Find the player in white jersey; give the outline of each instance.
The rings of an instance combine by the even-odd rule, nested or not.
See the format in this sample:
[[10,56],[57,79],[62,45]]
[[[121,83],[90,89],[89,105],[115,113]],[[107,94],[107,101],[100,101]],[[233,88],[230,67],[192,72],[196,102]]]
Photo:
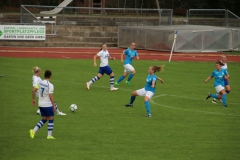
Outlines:
[[[38,96],[39,97],[38,104],[41,113],[42,119],[37,124],[33,130],[32,128],[29,132],[30,134],[30,138],[34,138],[36,132],[48,121],[48,134],[47,139],[55,139],[52,135],[53,128],[54,124],[54,112],[56,109],[56,105],[55,105],[53,96],[54,86],[50,83],[50,79],[52,74],[50,70],[46,70],[44,75],[45,79],[38,84],[39,85],[39,89]],[[36,92],[33,92],[32,95],[32,105],[34,106],[36,103],[35,99],[36,95]]]
[[[38,96],[38,94],[39,90],[38,92],[39,87],[39,83],[43,80],[40,78],[41,73],[41,69],[38,67],[33,67],[33,70],[34,74],[32,78],[33,87],[32,94],[33,92],[36,93],[37,98]],[[65,113],[61,112],[58,108],[57,104],[55,102],[56,107],[57,107],[56,109],[57,115],[66,115]],[[37,112],[38,115],[42,114],[40,113],[40,109],[38,109]]]
[[97,67],[96,59],[99,55],[101,61],[98,73],[98,75],[92,78],[90,81],[86,83],[86,86],[87,90],[90,90],[90,85],[92,84],[96,81],[100,79],[104,74],[105,73],[110,76],[110,90],[113,91],[117,90],[119,88],[115,88],[114,85],[114,74],[112,70],[108,64],[108,60],[110,57],[110,55],[107,49],[107,45],[104,43],[103,42],[100,52],[95,55],[94,58],[94,67]]
[[[221,62],[224,64],[221,68],[222,69],[228,70],[227,63],[227,57],[224,55],[221,56],[222,58]],[[231,89],[229,84],[229,80],[227,79],[225,79],[224,82],[224,86],[226,90],[225,90],[227,94],[230,93]],[[212,101],[212,103],[217,103],[217,99],[214,98]],[[220,98],[219,100],[222,102],[222,101]]]

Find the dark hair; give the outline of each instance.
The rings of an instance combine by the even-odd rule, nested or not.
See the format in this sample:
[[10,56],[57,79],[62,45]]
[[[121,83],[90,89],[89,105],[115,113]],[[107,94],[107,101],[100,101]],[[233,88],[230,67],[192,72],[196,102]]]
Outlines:
[[107,44],[105,43],[104,42],[101,46],[100,52],[102,50],[102,46]]
[[46,78],[50,78],[52,74],[50,70],[46,70],[44,76]]
[[224,63],[222,61],[218,60],[217,59],[216,64],[219,64],[220,66],[224,66]]
[[160,66],[151,66],[152,70],[153,68],[154,74],[156,72],[160,72],[164,71],[164,65]]

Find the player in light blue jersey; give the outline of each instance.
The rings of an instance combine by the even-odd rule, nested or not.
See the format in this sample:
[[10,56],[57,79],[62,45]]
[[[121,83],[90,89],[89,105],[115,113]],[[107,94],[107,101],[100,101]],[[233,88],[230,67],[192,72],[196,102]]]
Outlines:
[[125,105],[127,107],[133,107],[133,103],[137,95],[138,96],[144,96],[144,102],[146,109],[147,113],[147,117],[151,117],[150,106],[149,101],[154,94],[156,89],[156,81],[159,80],[163,83],[165,82],[161,79],[162,78],[157,77],[155,73],[163,71],[163,66],[150,66],[148,69],[148,73],[149,73],[146,79],[146,84],[144,88],[137,90],[131,93],[130,103]]
[[210,76],[205,80],[205,84],[207,82],[214,77],[215,79],[214,86],[218,94],[211,94],[210,92],[206,98],[206,100],[210,98],[210,97],[218,99],[222,99],[222,101],[223,107],[227,107],[226,100],[227,102],[227,98],[226,96],[227,94],[224,88],[225,84],[224,82],[226,78],[226,80],[228,80],[230,76],[229,75],[227,71],[227,70],[220,68],[224,65],[221,61],[217,61],[216,64],[216,70],[213,71],[211,75],[212,76]]
[[[227,57],[224,55],[221,56],[222,58],[221,62],[223,63],[223,66],[220,68],[225,69],[227,70],[228,69],[227,62]],[[224,84],[226,93],[229,94],[231,90],[228,79],[224,79]],[[214,98],[212,101],[212,103],[217,103],[217,99]],[[222,102],[222,101],[220,98],[219,100]]]
[[[126,82],[127,85],[130,86],[131,86],[130,81],[136,73],[136,72],[133,66],[132,65],[132,61],[134,58],[135,56],[139,61],[139,57],[137,51],[135,49],[136,44],[133,42],[132,41],[130,48],[127,49],[123,51],[123,54],[121,56],[121,62],[125,63],[124,64],[124,73],[117,81],[116,83],[115,81],[115,85],[119,85],[119,84],[124,78],[128,76],[129,72],[130,74]],[[124,61],[123,60],[123,55],[127,56],[126,57]]]

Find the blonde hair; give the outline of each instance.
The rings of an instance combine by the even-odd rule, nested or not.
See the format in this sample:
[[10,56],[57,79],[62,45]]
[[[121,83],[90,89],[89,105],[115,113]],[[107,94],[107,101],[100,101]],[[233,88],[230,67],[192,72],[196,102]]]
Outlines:
[[32,70],[34,73],[38,73],[36,72],[41,71],[41,69],[37,66],[32,68],[34,69]]
[[152,70],[153,68],[154,73],[157,72],[163,72],[164,70],[164,65],[160,66],[151,66]]

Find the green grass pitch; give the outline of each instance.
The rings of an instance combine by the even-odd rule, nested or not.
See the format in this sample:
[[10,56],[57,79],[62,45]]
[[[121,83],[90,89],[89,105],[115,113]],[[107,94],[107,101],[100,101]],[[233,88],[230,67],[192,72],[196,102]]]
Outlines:
[[[215,68],[214,62],[172,62],[135,60],[133,64],[137,73],[132,80],[132,86],[128,87],[124,82],[120,83],[119,90],[115,92],[109,91],[109,78],[106,74],[102,79],[93,84],[90,91],[85,90],[85,83],[97,74],[98,68],[93,67],[93,60],[59,59],[39,59],[5,58],[1,57],[0,62],[0,85],[0,160],[45,160],[49,159],[66,160],[84,160],[158,160],[240,160],[240,154],[240,70],[240,63],[228,63],[232,92],[227,96],[228,108],[223,108],[221,104],[212,104],[210,99],[206,101],[205,98],[208,92],[215,93],[212,80],[205,85],[204,81]],[[57,140],[47,140],[47,125],[43,126],[37,133],[34,139],[29,138],[29,132],[42,117],[36,115],[37,106],[31,107],[32,73],[32,66],[40,66],[42,70],[49,69],[53,72],[51,81],[55,88],[54,97],[61,111],[65,112],[68,116],[55,116],[53,135]],[[162,85],[158,80],[156,92],[150,103],[151,107],[152,118],[146,118],[146,114],[143,97],[137,97],[133,108],[127,108],[123,105],[129,102],[131,92],[144,86],[148,67],[152,65],[161,65],[165,64],[165,72],[157,73],[166,83]],[[119,60],[109,62],[115,74],[116,81],[123,72],[123,66]],[[72,114],[68,107],[74,103],[78,105],[78,111]]]

